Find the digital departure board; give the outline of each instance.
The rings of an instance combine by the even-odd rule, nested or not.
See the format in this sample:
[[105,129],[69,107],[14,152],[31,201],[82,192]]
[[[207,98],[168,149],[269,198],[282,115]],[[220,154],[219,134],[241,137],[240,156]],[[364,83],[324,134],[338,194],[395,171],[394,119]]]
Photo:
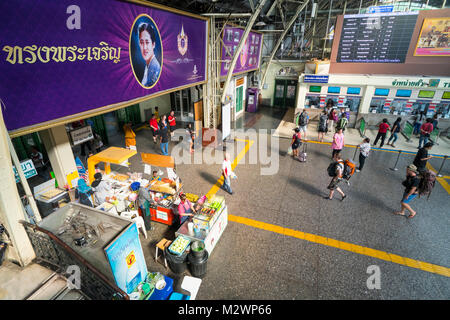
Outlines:
[[359,14],[351,15],[344,15],[344,17],[337,58],[337,62],[343,63],[347,62],[358,63],[403,63],[405,60],[417,19],[418,12],[396,12],[392,13]]

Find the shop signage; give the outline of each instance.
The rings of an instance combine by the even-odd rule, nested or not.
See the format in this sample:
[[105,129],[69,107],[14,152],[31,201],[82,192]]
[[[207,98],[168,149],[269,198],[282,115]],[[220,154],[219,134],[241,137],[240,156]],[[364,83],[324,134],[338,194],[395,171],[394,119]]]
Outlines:
[[78,145],[91,140],[94,139],[93,133],[92,131],[92,127],[88,125],[88,126],[83,127],[69,132],[72,140],[73,145]]
[[329,77],[328,75],[304,75],[303,82],[308,83],[328,83]]
[[[260,63],[260,56],[263,40],[263,35],[260,33],[250,32],[244,45],[239,55],[235,66],[233,70],[233,75],[259,69]],[[243,28],[234,27],[230,26],[226,26],[223,31],[222,60],[220,76],[223,77],[227,75],[229,70],[230,65],[244,32]]]
[[240,86],[244,84],[244,78],[240,78],[236,80],[236,87]]
[[160,210],[156,210],[156,215],[157,219],[161,220],[168,221],[168,216],[167,212],[161,211]]
[[392,5],[387,5],[383,6],[373,6],[369,7],[369,13],[382,13],[393,12],[394,6]]
[[138,284],[146,278],[148,272],[141,245],[136,224],[137,223],[133,223],[122,233],[105,248],[105,252],[111,267],[112,272],[117,286],[128,294],[129,294],[136,288]]
[[[19,131],[41,123],[68,122],[75,116],[89,115],[101,108],[102,111],[138,102],[159,93],[175,91],[182,87],[200,84],[206,82],[206,70],[208,27],[208,19],[174,10],[159,5],[113,0],[69,0],[47,1],[22,0],[18,1],[0,1],[0,11],[2,15],[0,22],[0,67],[2,78],[0,97],[4,104],[2,110],[8,131]],[[152,46],[145,46],[140,43],[152,43]]]
[[[32,161],[33,160],[28,159],[20,163],[22,170],[27,180],[28,179],[37,175],[37,172]],[[20,180],[20,178],[17,170],[14,165],[13,168],[15,178],[17,184]]]
[[[395,79],[392,83],[392,86],[399,87],[438,87],[440,82],[440,79],[420,79],[416,81],[406,80],[408,79],[403,79],[399,80]],[[446,82],[445,82],[443,87],[447,87],[450,83]]]

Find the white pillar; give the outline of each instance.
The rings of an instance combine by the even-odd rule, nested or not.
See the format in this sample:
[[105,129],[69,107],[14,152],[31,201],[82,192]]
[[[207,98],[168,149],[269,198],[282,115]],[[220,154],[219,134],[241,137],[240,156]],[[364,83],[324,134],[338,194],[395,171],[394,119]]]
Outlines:
[[366,86],[364,90],[364,94],[361,101],[359,109],[359,115],[369,113],[370,104],[375,91],[375,87],[373,86]]
[[296,108],[294,114],[299,113],[301,108],[303,110],[306,97],[307,90],[308,86],[304,83],[299,81],[301,80],[299,78],[297,94]]
[[57,127],[51,128],[40,132],[40,136],[45,146],[56,179],[60,187],[68,183],[67,180],[67,175],[77,170],[72,148],[64,125],[62,125]]
[[17,261],[21,266],[25,266],[31,263],[35,256],[35,254],[27,234],[22,224],[19,223],[20,220],[25,220],[24,210],[18,192],[13,171],[11,158],[7,138],[7,131],[3,119],[2,113],[0,111],[0,175],[1,179],[0,188],[0,221],[5,227],[10,235],[12,244],[8,248],[8,258]]

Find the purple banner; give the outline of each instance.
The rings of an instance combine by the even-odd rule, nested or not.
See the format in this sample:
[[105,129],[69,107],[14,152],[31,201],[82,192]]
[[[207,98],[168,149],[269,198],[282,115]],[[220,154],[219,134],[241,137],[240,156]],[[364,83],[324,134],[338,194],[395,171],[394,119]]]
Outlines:
[[46,122],[55,122],[65,117],[91,113],[102,107],[119,104],[132,100],[174,90],[181,87],[206,82],[206,70],[208,23],[203,19],[165,10],[159,7],[151,7],[118,0],[17,0],[13,1],[0,1],[0,98],[4,104],[2,110],[8,131],[15,131]]
[[[262,34],[253,32],[250,32],[244,45],[240,53],[232,75],[259,69],[260,64],[260,58],[262,43]],[[221,67],[221,75],[222,77],[227,75],[234,53],[237,49],[240,40],[244,32],[243,28],[231,27],[225,27],[223,33],[223,41],[226,46],[222,46],[222,60],[229,60],[229,62],[222,62]]]

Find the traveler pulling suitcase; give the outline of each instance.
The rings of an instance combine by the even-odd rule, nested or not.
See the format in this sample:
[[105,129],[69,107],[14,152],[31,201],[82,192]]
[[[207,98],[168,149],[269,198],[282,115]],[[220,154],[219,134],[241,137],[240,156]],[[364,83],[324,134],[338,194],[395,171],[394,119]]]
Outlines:
[[303,149],[301,153],[299,153],[298,160],[301,162],[306,162],[307,158],[307,144],[305,141],[303,144]]

